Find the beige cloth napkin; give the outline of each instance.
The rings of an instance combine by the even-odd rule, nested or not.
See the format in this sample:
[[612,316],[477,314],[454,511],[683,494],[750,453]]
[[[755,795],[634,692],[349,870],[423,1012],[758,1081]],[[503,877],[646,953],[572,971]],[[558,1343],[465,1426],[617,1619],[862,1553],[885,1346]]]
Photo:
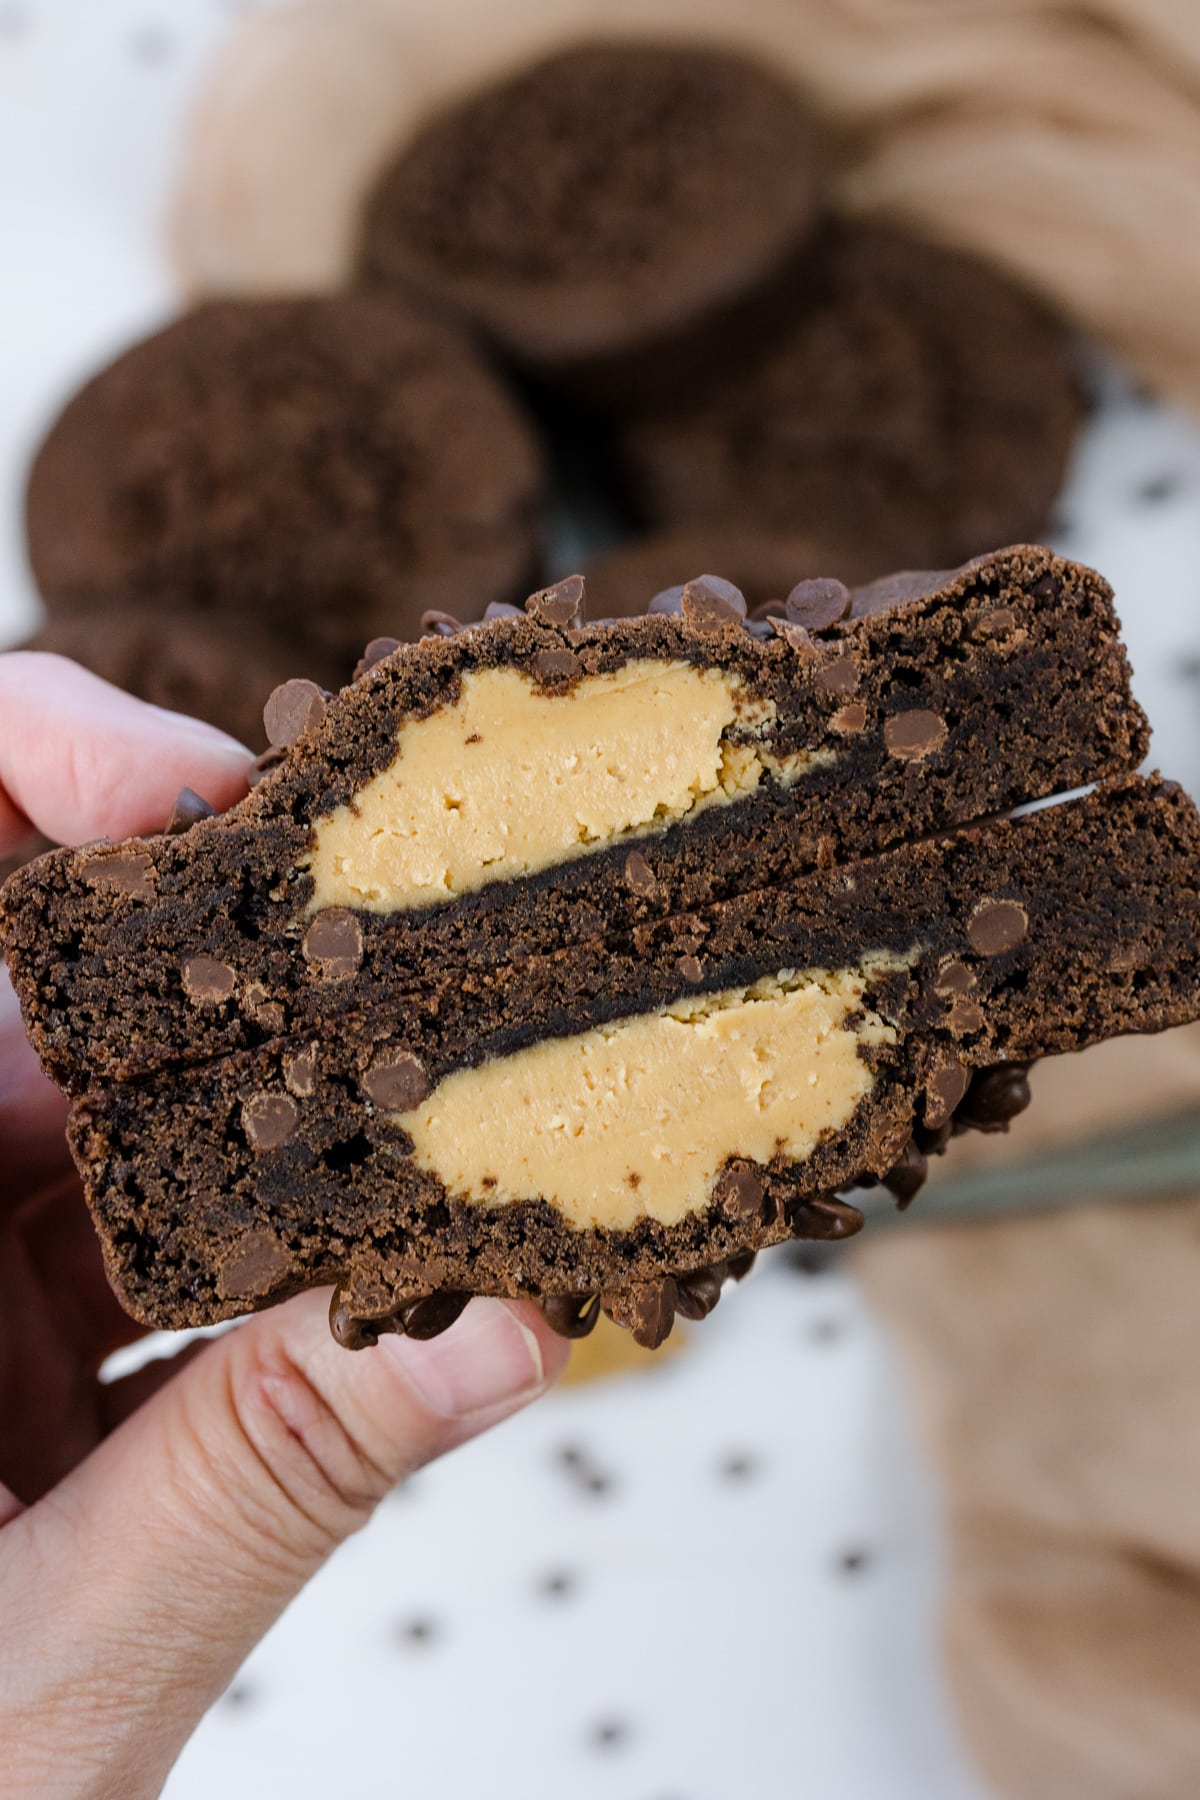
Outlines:
[[[1046,1215],[921,1227],[919,1198],[902,1229],[864,1234],[852,1264],[901,1350],[923,1431],[939,1472],[952,1545],[944,1629],[945,1665],[969,1744],[998,1793],[1016,1800],[1193,1800],[1200,1792],[1200,1192],[1174,1201],[1066,1208]],[[1028,1151],[1033,1133],[1058,1148],[1086,1125],[1098,1129],[1200,1101],[1200,1039],[1191,1027],[1142,1044],[1128,1040],[1035,1070],[1035,1103],[1003,1148],[1012,1155]]]
[[247,19],[232,35],[196,108],[174,204],[171,238],[190,293],[282,291],[336,285],[351,265],[358,208],[377,170],[435,109],[531,57],[588,37],[688,38],[722,42],[760,57],[795,81],[829,120],[840,144],[839,198],[853,212],[889,218],[997,261],[1037,289],[1165,393],[1200,406],[1200,7],[1195,0],[737,0],[453,0],[300,0]]

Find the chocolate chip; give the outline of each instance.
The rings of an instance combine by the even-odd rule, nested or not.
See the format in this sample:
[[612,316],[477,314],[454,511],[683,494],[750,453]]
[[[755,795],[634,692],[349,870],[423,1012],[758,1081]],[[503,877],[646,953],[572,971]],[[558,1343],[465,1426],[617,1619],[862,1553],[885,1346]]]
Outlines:
[[727,1164],[719,1174],[713,1188],[713,1200],[728,1219],[741,1222],[760,1219],[762,1215],[764,1195],[764,1182],[750,1163],[742,1161],[735,1161]]
[[865,706],[858,702],[851,702],[840,707],[830,720],[831,729],[842,734],[853,734],[864,730],[867,720],[867,714]]
[[967,935],[972,947],[980,954],[989,957],[999,955],[1017,947],[1025,939],[1028,929],[1028,915],[1023,906],[1012,900],[983,901],[975,910],[968,924]]
[[848,1203],[831,1198],[802,1201],[788,1211],[789,1225],[794,1235],[821,1240],[837,1240],[856,1234],[865,1223],[862,1212]]
[[696,1270],[676,1276],[676,1308],[679,1315],[686,1319],[696,1321],[708,1317],[719,1301],[727,1271],[725,1264],[717,1264],[709,1268]]
[[[381,636],[371,640],[365,647],[353,671],[353,680],[357,681],[371,668],[401,647],[402,640],[389,636]],[[431,615],[423,615],[422,622],[423,632],[425,625],[425,619]]]
[[944,963],[939,969],[934,982],[934,992],[942,997],[968,993],[977,986],[977,978],[972,968],[956,959]]
[[682,608],[683,585],[679,584],[662,590],[651,599],[648,609],[648,615],[657,615],[680,616]]
[[168,835],[181,835],[202,820],[216,816],[216,809],[192,789],[184,787],[178,793],[164,831]]
[[118,852],[98,856],[88,861],[84,870],[85,878],[90,886],[110,887],[119,892],[138,898],[150,898],[155,892],[154,871],[149,855],[135,852]]
[[313,1043],[293,1055],[284,1057],[284,1072],[285,1084],[292,1093],[301,1098],[309,1098],[314,1090],[318,1059],[317,1045]]
[[353,911],[345,908],[328,908],[315,915],[306,929],[302,944],[303,954],[308,961],[318,963],[323,976],[335,980],[352,976],[361,963],[364,941],[360,920]]
[[619,1292],[602,1296],[602,1308],[615,1322],[629,1330],[636,1343],[645,1348],[656,1349],[663,1343],[671,1331],[675,1316],[677,1291],[675,1280],[667,1278],[638,1282]]
[[883,1183],[895,1197],[901,1210],[906,1208],[926,1181],[928,1174],[928,1159],[914,1140],[910,1140],[898,1160],[883,1178]]
[[278,1034],[283,1028],[285,1017],[283,1005],[270,999],[268,990],[262,983],[252,982],[244,986],[242,999],[245,1011],[254,1021],[273,1033]]
[[525,611],[532,617],[551,626],[562,628],[581,624],[584,615],[586,588],[584,577],[579,574],[573,574],[529,596],[525,603]]
[[182,983],[188,997],[199,1004],[219,1004],[231,997],[236,985],[236,973],[229,964],[207,955],[198,955],[185,959],[182,968]]
[[432,1091],[426,1070],[420,1061],[410,1053],[401,1053],[393,1057],[376,1063],[363,1078],[363,1088],[372,1102],[382,1109],[405,1112],[418,1105]]
[[823,691],[838,694],[852,694],[858,684],[860,673],[857,658],[852,655],[841,655],[825,663],[815,671],[813,677],[814,685]]
[[790,592],[786,601],[786,614],[789,621],[803,627],[811,634],[826,630],[846,617],[850,610],[851,602],[850,590],[840,581],[829,577],[801,581]]
[[570,1339],[580,1339],[587,1336],[597,1324],[600,1308],[600,1295],[587,1296],[551,1295],[541,1297],[539,1305],[548,1325],[560,1336]]
[[320,723],[326,711],[326,696],[318,684],[306,679],[292,679],[275,688],[267,700],[263,714],[264,725],[270,745],[275,748],[287,748]]
[[439,1335],[453,1325],[465,1309],[470,1299],[470,1294],[454,1291],[446,1291],[431,1294],[415,1300],[402,1308],[397,1315],[397,1326],[403,1334],[418,1340],[427,1340]]
[[913,570],[896,572],[854,589],[852,593],[852,612],[854,617],[865,617],[931,596],[948,586],[961,570]]
[[726,1266],[729,1276],[736,1281],[740,1282],[750,1273],[757,1259],[757,1252],[752,1250],[746,1250],[728,1258]]
[[915,709],[892,716],[885,721],[883,733],[885,746],[890,755],[904,760],[920,760],[941,746],[947,735],[946,723],[939,715],[924,709]]
[[967,1035],[981,1029],[985,1022],[985,1015],[978,1003],[969,998],[960,996],[954,1000],[947,1016],[948,1027],[955,1036]]
[[740,626],[746,615],[746,604],[742,591],[721,577],[704,575],[685,583],[681,597],[681,610],[684,623],[691,631],[705,635],[717,633],[732,626]]
[[646,858],[640,851],[634,850],[627,855],[624,867],[624,881],[634,894],[642,898],[649,898],[657,891],[658,882]]
[[535,674],[542,683],[555,683],[576,678],[582,671],[582,665],[578,657],[568,649],[542,649],[535,655],[533,665]]
[[776,635],[784,639],[791,649],[807,661],[815,657],[817,653],[816,645],[804,627],[772,615],[767,621],[770,628]]
[[973,1129],[986,1133],[1007,1131],[1009,1122],[1027,1108],[1031,1099],[1027,1064],[1013,1062],[997,1064],[976,1074],[959,1110],[958,1117]]
[[355,1315],[343,1297],[340,1288],[335,1288],[329,1308],[329,1323],[331,1334],[340,1347],[354,1352],[377,1345],[381,1329],[389,1329],[389,1324],[363,1319]]
[[1057,599],[1061,593],[1061,583],[1057,576],[1051,572],[1047,572],[1034,585],[1031,590],[1032,594],[1039,599],[1045,601],[1052,601]]
[[249,787],[254,788],[275,768],[283,761],[286,753],[282,746],[272,746],[257,757],[250,765],[247,776]]
[[421,636],[434,636],[445,638],[463,634],[469,628],[455,616],[438,609],[428,609],[421,614],[419,626]]
[[269,1293],[289,1268],[290,1260],[287,1250],[274,1233],[266,1229],[258,1229],[246,1234],[222,1262],[217,1273],[217,1289],[222,1298],[259,1298]]
[[967,1090],[971,1078],[968,1069],[956,1060],[943,1060],[932,1069],[927,1079],[925,1093],[924,1125],[935,1131],[948,1123]]
[[699,983],[703,977],[703,968],[699,959],[694,955],[684,955],[678,959],[677,966],[680,974],[684,980],[694,985]]
[[294,1099],[282,1093],[259,1092],[250,1096],[242,1105],[242,1123],[252,1148],[260,1152],[268,1152],[279,1148],[292,1137],[299,1122],[299,1109]]

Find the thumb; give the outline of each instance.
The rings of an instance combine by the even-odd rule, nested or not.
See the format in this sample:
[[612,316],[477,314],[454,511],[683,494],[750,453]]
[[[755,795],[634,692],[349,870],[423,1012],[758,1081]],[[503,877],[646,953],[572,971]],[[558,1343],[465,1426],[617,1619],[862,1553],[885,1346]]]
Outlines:
[[375,1348],[353,1355],[332,1342],[322,1295],[308,1293],[214,1341],[44,1499],[17,1518],[0,1535],[0,1610],[5,1620],[5,1653],[16,1687],[13,1712],[28,1743],[64,1743],[103,1772],[103,1792],[154,1795],[195,1724],[229,1681],[250,1649],[335,1547],[362,1525],[395,1482],[516,1410],[546,1388],[566,1363],[567,1348],[530,1307],[477,1298],[448,1332],[427,1342],[386,1335]]

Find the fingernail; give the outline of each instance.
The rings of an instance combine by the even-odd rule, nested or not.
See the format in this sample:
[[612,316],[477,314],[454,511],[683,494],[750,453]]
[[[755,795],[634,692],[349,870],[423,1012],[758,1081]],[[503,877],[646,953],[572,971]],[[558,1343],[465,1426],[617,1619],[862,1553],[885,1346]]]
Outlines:
[[440,1337],[421,1341],[391,1334],[380,1338],[379,1351],[400,1365],[406,1382],[421,1405],[432,1414],[445,1419],[464,1419],[514,1406],[531,1397],[545,1384],[545,1369],[537,1337],[505,1302],[490,1298],[474,1298],[460,1319]]

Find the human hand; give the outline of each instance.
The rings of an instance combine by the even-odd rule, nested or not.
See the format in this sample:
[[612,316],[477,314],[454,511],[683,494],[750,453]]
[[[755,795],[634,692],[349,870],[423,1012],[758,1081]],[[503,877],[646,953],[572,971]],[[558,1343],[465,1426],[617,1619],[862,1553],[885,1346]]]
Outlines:
[[[428,1343],[395,1336],[356,1356],[336,1347],[327,1329],[327,1295],[305,1294],[170,1362],[103,1386],[96,1377],[104,1357],[140,1334],[113,1298],[63,1133],[67,1102],[42,1076],[22,1029],[11,986],[0,968],[0,1730],[7,1800],[138,1800],[157,1793],[191,1731],[258,1639],[335,1547],[362,1524],[396,1481],[517,1409],[551,1384],[568,1352],[533,1309],[476,1299],[450,1331]],[[179,789],[188,785],[220,808],[244,793],[249,753],[213,729],[143,705],[56,656],[0,654],[0,855],[14,851],[34,827],[63,843],[161,829]]]

